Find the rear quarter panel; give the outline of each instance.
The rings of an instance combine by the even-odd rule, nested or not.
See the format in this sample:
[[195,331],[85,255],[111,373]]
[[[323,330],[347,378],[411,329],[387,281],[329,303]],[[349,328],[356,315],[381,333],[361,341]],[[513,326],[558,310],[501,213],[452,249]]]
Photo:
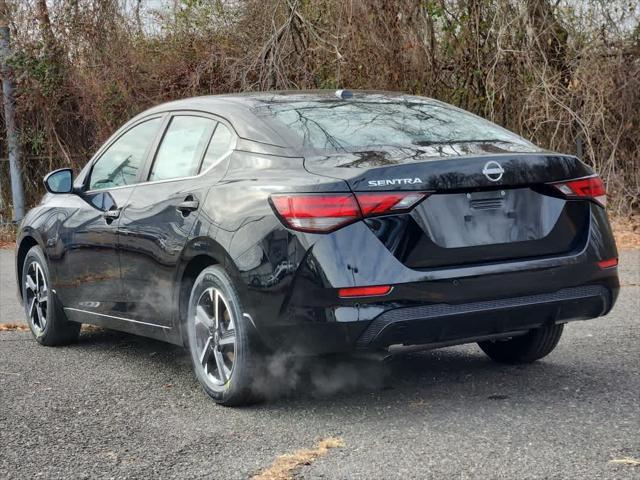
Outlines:
[[300,313],[288,309],[289,288],[307,253],[319,236],[290,231],[284,227],[275,214],[269,202],[269,194],[291,192],[350,191],[346,183],[314,175],[304,170],[302,158],[288,158],[244,152],[235,152],[230,160],[228,172],[220,182],[211,188],[201,214],[212,223],[208,234],[225,252],[227,270],[234,278],[246,311],[261,332],[266,324],[285,323]]

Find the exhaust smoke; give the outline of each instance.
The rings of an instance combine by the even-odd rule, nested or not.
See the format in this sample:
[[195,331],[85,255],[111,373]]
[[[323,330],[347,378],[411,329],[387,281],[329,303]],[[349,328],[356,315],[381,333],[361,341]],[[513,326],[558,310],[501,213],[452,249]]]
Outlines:
[[314,397],[322,397],[364,391],[380,390],[388,387],[391,376],[391,368],[382,354],[358,355],[337,355],[317,357],[303,356],[280,352],[265,357],[262,364],[258,366],[253,387],[256,393],[269,400],[301,394]]

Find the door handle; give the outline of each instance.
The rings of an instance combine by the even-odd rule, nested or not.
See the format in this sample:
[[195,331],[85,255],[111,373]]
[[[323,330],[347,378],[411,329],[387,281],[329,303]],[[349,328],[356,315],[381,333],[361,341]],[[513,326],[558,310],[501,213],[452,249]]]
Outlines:
[[191,199],[187,199],[178,205],[176,208],[179,211],[185,216],[189,215],[192,212],[198,209],[199,205],[199,201],[197,200]]
[[102,214],[105,219],[108,223],[120,217],[120,209],[111,209],[113,210],[108,210],[106,211]]

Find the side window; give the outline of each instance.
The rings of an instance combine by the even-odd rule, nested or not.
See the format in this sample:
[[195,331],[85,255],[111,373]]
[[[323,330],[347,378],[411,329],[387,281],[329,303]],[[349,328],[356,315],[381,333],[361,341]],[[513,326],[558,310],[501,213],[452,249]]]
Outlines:
[[162,121],[162,118],[155,118],[135,126],[124,134],[109,147],[96,162],[92,169],[89,184],[90,191],[132,184],[137,182],[139,171],[145,159],[145,153],[153,141]]
[[218,162],[230,151],[233,140],[233,136],[230,130],[223,123],[218,123],[218,124],[209,144],[200,170],[201,172],[206,170]]
[[204,149],[216,124],[215,120],[194,116],[174,116],[170,123],[159,147],[149,177],[150,181],[192,176],[197,174]]

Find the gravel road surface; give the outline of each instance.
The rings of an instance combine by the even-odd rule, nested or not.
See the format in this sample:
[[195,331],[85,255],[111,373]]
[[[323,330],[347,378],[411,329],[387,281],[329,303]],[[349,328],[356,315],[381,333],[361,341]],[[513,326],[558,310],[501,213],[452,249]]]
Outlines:
[[[640,479],[640,251],[621,254],[622,293],[613,312],[603,319],[569,324],[557,349],[544,360],[529,366],[500,366],[489,361],[475,345],[400,355],[385,363],[375,359],[340,359],[309,362],[289,371],[273,384],[271,401],[242,410],[219,407],[207,398],[195,381],[187,354],[178,347],[111,331],[84,331],[78,344],[62,348],[39,347],[27,331],[0,332],[0,478],[180,478],[247,479],[269,467],[279,455],[313,448],[323,438],[341,438],[345,443],[294,471],[293,478],[326,479],[454,478],[557,479],[599,478]],[[22,321],[22,311],[14,295],[13,251],[0,251],[0,322]]]

